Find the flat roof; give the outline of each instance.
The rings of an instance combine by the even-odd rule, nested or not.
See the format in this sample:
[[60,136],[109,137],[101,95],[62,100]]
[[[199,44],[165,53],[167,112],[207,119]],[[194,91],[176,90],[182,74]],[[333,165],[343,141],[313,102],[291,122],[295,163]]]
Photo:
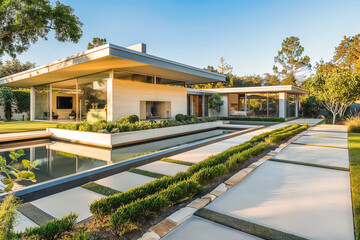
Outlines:
[[213,93],[228,94],[235,93],[233,94],[244,93],[256,93],[277,92],[284,92],[298,94],[309,94],[309,91],[300,87],[289,85],[279,85],[277,86],[268,86],[246,87],[224,88],[202,89],[194,89],[188,88],[188,93],[190,94],[203,93]]
[[111,44],[106,44],[53,62],[52,62],[39,67],[11,75],[6,77],[0,78],[0,85],[18,87],[28,87],[65,80],[71,79],[113,69],[140,74],[156,76],[185,82],[189,84],[203,83],[225,81],[225,76],[221,74],[212,72],[155,56]]

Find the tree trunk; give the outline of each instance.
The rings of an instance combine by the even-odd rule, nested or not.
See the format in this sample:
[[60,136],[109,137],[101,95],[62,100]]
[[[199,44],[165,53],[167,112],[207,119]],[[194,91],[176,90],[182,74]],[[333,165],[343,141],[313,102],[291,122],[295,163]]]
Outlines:
[[337,115],[333,113],[333,126],[335,124],[336,116]]

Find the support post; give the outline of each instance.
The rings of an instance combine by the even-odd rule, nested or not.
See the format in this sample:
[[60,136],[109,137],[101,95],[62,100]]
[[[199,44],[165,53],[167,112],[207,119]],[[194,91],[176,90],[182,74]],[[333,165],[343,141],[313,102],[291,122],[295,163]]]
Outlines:
[[279,95],[279,117],[284,118],[286,118],[286,93],[284,92],[280,92]]
[[205,93],[203,93],[202,98],[202,117],[205,117]]
[[245,117],[247,117],[247,96],[245,93],[245,105],[244,103],[245,107]]
[[54,120],[53,119],[52,114],[52,84],[49,84],[49,116],[48,116],[50,121]]
[[35,89],[32,85],[32,87],[30,87],[30,120],[33,121],[35,120]]
[[298,119],[299,115],[299,94],[296,94],[295,103],[295,117],[297,117]]
[[114,70],[112,70],[109,75],[109,77],[107,81],[107,121],[113,121],[113,86]]
[[76,78],[75,93],[76,91],[75,102],[76,100],[75,108],[76,116],[75,118],[77,123],[79,120],[79,115],[80,117],[80,121],[81,119],[81,112],[79,110],[79,103],[78,88],[78,78]]

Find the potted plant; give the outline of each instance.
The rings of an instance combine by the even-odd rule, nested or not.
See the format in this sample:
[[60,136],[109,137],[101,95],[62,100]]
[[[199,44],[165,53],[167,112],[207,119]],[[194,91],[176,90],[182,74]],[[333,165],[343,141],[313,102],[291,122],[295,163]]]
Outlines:
[[76,113],[73,109],[69,115],[69,119],[71,120],[74,120],[76,116]]
[[58,115],[53,112],[52,114],[52,118],[55,120],[59,119],[58,118]]

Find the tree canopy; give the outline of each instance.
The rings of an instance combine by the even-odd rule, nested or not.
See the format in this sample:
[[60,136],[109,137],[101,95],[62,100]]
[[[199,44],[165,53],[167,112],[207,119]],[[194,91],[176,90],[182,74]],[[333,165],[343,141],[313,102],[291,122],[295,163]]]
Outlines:
[[304,70],[311,70],[310,57],[306,56],[307,55],[303,56],[304,48],[300,45],[300,41],[298,37],[291,36],[284,39],[282,43],[282,47],[280,51],[278,51],[278,55],[274,58],[275,64],[278,64],[281,66],[281,70],[275,65],[273,67],[273,72],[279,74],[282,78],[282,84],[287,85],[289,84],[294,85],[298,85],[299,80],[304,77],[305,73]]
[[330,111],[333,115],[333,123],[335,123],[335,120],[338,115],[341,117],[345,114],[346,109],[353,103],[360,98],[360,75],[356,73],[349,69],[333,69],[331,73],[329,72],[325,72],[321,69],[319,69],[315,77],[307,81],[307,86],[310,91],[310,94],[314,96],[319,100],[322,101],[323,106]]
[[77,16],[73,12],[74,10],[69,6],[63,4],[57,1],[54,7],[49,0],[4,0],[0,2],[0,57],[6,53],[12,57],[25,51],[29,48],[31,43],[37,42],[39,38],[47,39],[48,34],[52,29],[55,33],[55,38],[59,41],[63,42],[67,41],[78,42],[82,35],[82,24]]
[[37,65],[36,64],[28,61],[24,63],[22,63],[17,59],[12,59],[11,61],[9,60],[5,61],[5,63],[4,64],[0,62],[0,78],[3,77],[7,76],[20,72],[33,68]]
[[94,37],[92,41],[93,42],[88,43],[88,47],[87,49],[89,50],[102,45],[106,44],[107,42],[106,38],[102,38],[104,39],[98,37]]
[[360,71],[360,34],[358,34],[350,37],[344,36],[344,38],[339,45],[335,48],[334,61],[339,67],[348,69],[352,69],[356,71]]

